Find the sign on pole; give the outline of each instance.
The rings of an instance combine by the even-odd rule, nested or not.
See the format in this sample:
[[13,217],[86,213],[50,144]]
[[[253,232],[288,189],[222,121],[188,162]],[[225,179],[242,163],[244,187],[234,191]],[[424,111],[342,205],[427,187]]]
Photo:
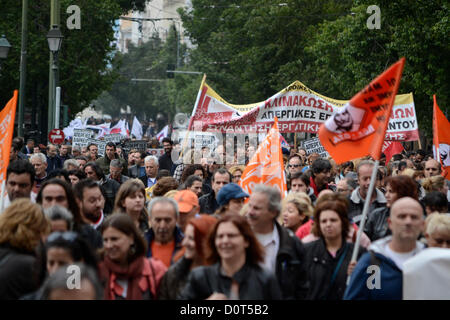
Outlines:
[[60,145],[64,142],[65,136],[63,130],[57,129],[52,129],[49,133],[49,139],[50,143],[58,145]]

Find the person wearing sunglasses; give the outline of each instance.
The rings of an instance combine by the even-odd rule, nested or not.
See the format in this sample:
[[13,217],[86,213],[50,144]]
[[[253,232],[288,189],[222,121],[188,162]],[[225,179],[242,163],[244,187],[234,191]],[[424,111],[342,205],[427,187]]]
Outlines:
[[294,154],[289,157],[288,162],[287,168],[288,173],[288,177],[290,177],[297,172],[301,172],[302,168],[302,161],[301,157],[297,154]]

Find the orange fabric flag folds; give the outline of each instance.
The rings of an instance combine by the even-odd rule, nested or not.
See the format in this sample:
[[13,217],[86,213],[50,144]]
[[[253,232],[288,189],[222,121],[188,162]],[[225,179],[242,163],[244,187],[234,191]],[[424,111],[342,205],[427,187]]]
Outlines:
[[434,158],[442,164],[443,170],[442,175],[448,180],[450,180],[450,124],[447,118],[440,109],[436,101],[436,97],[434,94],[433,117],[433,130]]
[[321,143],[331,156],[338,164],[368,155],[372,156],[375,160],[379,160],[387,126],[399,85],[405,61],[405,58],[402,58],[374,80],[367,86],[357,94],[337,113],[322,124],[319,130],[319,138]]
[[283,198],[287,192],[286,180],[285,176],[282,153],[280,143],[280,136],[278,126],[278,120],[275,116],[275,122],[264,141],[259,146],[256,152],[250,160],[243,173],[239,185],[250,195],[255,185],[260,184],[275,186],[280,192]]
[[1,157],[0,164],[0,185],[6,180],[6,173],[9,163],[11,147],[13,136],[15,116],[17,103],[18,93],[15,89],[13,97],[6,105],[0,113],[0,153]]

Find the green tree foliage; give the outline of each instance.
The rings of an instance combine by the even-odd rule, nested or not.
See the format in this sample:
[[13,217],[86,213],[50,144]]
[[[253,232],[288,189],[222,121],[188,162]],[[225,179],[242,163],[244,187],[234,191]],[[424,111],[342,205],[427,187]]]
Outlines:
[[399,92],[402,93],[413,92],[420,132],[428,137],[432,137],[432,95],[436,94],[441,108],[444,112],[449,109],[450,75],[448,71],[450,67],[450,47],[448,41],[450,30],[449,9],[447,1],[405,1],[380,1],[378,4],[381,10],[381,29],[367,29],[366,22],[369,16],[366,11],[371,1],[359,1],[359,5],[351,9],[356,15],[343,17],[331,22],[327,22],[318,26],[306,50],[310,63],[306,68],[306,74],[316,76],[308,80],[310,85],[320,92],[339,98],[348,98],[353,95],[372,79],[401,57],[407,57]]
[[296,61],[304,56],[304,48],[306,41],[310,36],[307,28],[327,19],[333,20],[340,16],[349,12],[352,1],[319,1],[297,0],[288,1],[254,0],[244,0],[224,1],[200,0],[193,0],[193,10],[180,10],[184,26],[196,47],[191,56],[192,63],[199,69],[207,74],[208,83],[215,87],[226,100],[237,104],[251,103],[264,99],[273,94],[294,80],[301,78],[299,74],[280,85],[278,73],[281,67],[291,62]]
[[[109,88],[115,78],[114,74],[109,67],[113,58],[114,46],[114,27],[118,18],[132,8],[143,9],[145,0],[128,1],[122,0],[103,0],[99,1],[85,0],[60,0],[60,29],[64,36],[59,56],[59,84],[62,88],[62,103],[69,105],[72,115],[83,109],[104,90]],[[46,116],[48,103],[49,51],[46,36],[50,28],[50,0],[34,0],[29,2],[28,20],[27,70],[26,77],[26,111],[30,112],[31,105]],[[9,100],[12,95],[13,90],[19,88],[20,51],[21,45],[22,1],[14,0],[2,0],[0,14],[0,34],[5,34],[12,46],[8,59],[4,62],[0,78],[0,105]],[[81,12],[81,30],[67,30],[66,21],[69,16],[66,12],[67,7],[73,4],[79,5]],[[44,124],[46,126],[46,119],[41,119]]]
[[407,58],[399,93],[413,92],[421,132],[431,136],[432,93],[436,93],[440,107],[446,112],[449,107],[449,47],[448,36],[450,32],[449,3],[441,0],[419,1],[404,0],[396,1],[381,0],[376,3],[381,8],[381,29],[368,30],[366,22],[370,15],[366,10],[374,2],[369,0],[349,1],[308,1],[232,0],[228,1],[192,0],[193,8],[180,10],[184,26],[196,47],[190,53],[192,67],[207,73],[207,81],[227,100],[233,103],[251,103],[263,100],[295,80],[300,80],[315,91],[337,99],[349,99],[370,81],[402,56]]
[[[179,60],[177,70],[183,70],[184,66],[185,45],[180,44],[178,32],[173,25],[169,31],[167,39],[164,43],[155,35],[146,42],[139,46],[130,45],[128,53],[124,54],[117,53],[113,62],[113,69],[121,75],[112,85],[111,90],[103,92],[101,96],[93,103],[105,112],[118,117],[120,108],[129,105],[134,113],[141,119],[150,117],[154,118],[160,112],[166,115],[168,119],[178,112],[191,110],[198,90],[198,80],[194,82],[189,76],[180,76],[176,74],[173,78],[167,79],[167,65],[176,65]],[[148,79],[153,81],[135,81],[131,79]],[[197,88],[193,89],[193,84],[197,84]],[[181,92],[179,88],[185,88]]]

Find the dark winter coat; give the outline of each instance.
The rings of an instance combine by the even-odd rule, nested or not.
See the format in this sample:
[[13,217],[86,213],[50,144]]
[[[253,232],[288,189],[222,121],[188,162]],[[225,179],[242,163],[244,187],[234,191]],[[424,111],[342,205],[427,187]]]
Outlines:
[[200,213],[210,214],[214,214],[217,209],[219,208],[219,203],[218,205],[216,198],[215,193],[216,192],[212,191],[208,194],[204,195],[199,198],[200,209]]
[[383,238],[392,234],[391,230],[389,229],[387,220],[390,214],[390,208],[382,207],[375,210],[369,214],[367,221],[364,227],[364,231],[370,239],[373,242],[379,239]]
[[[330,254],[326,247],[326,244],[323,238],[318,239],[318,240],[305,244],[308,278],[309,288],[307,298],[309,300],[342,300],[346,289],[347,271],[349,263],[350,263],[354,245],[343,240],[343,245],[337,252],[335,258]],[[333,283],[331,285],[331,279],[340,259],[344,252],[346,253]],[[360,247],[358,257],[366,251],[364,248]]]
[[289,299],[298,300],[305,299],[308,288],[307,285],[307,271],[305,261],[305,250],[303,245],[293,232],[279,225],[278,222],[274,222],[280,237],[280,244],[276,259],[275,275],[276,275],[282,294],[284,300]]
[[176,300],[177,296],[179,295],[186,284],[190,272],[190,268],[192,264],[193,260],[191,259],[186,259],[183,255],[183,257],[170,267],[162,279],[161,284],[159,290],[159,300]]
[[191,271],[186,285],[178,297],[180,300],[204,300],[214,293],[222,293],[228,297],[230,296],[230,292],[232,280],[236,281],[239,285],[239,300],[278,300],[282,297],[278,283],[274,275],[270,272],[257,266],[246,264],[237,272],[231,278],[221,272],[221,266],[219,262],[211,266],[203,266],[195,268]]
[[5,244],[0,246],[0,300],[16,300],[24,295],[32,292],[37,289],[34,281],[33,280],[33,268],[36,258],[30,253],[21,252],[10,246]]

